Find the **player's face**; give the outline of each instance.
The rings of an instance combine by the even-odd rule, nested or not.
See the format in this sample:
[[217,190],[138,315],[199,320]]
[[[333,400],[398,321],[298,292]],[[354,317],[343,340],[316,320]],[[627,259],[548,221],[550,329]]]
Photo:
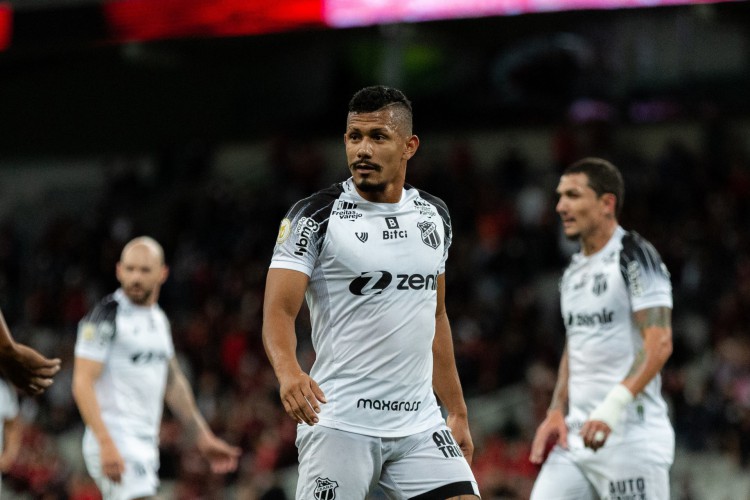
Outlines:
[[116,268],[117,277],[125,294],[134,303],[140,305],[151,305],[157,300],[160,287],[167,277],[167,269],[159,255],[146,245],[135,245],[124,252]]
[[347,121],[347,129],[344,137],[347,162],[355,184],[360,194],[366,199],[373,201],[398,202],[405,180],[406,164],[416,151],[419,143],[417,136],[411,135],[401,127],[393,109],[384,108],[370,113],[349,113]]
[[589,186],[587,174],[576,173],[561,176],[557,191],[559,198],[556,208],[562,222],[564,233],[569,239],[585,238],[589,235],[596,233],[606,219],[607,207],[605,201]]

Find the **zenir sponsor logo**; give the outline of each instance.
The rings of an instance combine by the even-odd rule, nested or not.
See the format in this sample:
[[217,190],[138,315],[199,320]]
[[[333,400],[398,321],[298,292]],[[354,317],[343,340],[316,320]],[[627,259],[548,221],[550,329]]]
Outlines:
[[594,326],[598,324],[608,324],[613,322],[614,311],[608,311],[606,308],[599,312],[587,314],[588,313],[574,313],[572,312],[568,314],[567,323],[568,326]]
[[[370,272],[363,272],[360,276],[353,279],[348,288],[352,294],[362,296],[380,294],[393,282],[393,275],[386,271],[374,271]],[[437,290],[437,274],[431,275],[423,275],[417,273],[413,274],[396,274],[396,290]]]
[[358,233],[360,232],[355,232],[356,237],[363,243],[365,243],[368,239],[368,233],[366,232]]
[[430,221],[424,221],[416,223],[421,232],[421,238],[423,242],[428,246],[434,249],[437,249],[441,242],[440,236],[437,230],[437,227],[435,223]]
[[328,478],[323,478],[319,477],[315,479],[316,485],[314,489],[314,494],[315,500],[335,500],[336,496],[336,490],[338,486],[338,483]]
[[131,362],[134,364],[140,365],[167,360],[167,355],[165,352],[153,351],[147,351],[143,352],[138,352],[131,355]]

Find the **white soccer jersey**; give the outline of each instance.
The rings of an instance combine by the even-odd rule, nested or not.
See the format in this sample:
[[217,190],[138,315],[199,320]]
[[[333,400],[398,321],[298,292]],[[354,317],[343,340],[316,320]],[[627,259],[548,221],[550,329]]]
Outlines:
[[386,437],[399,437],[427,430],[443,421],[432,390],[432,344],[435,332],[436,293],[437,276],[443,273],[452,235],[448,211],[442,200],[407,185],[398,203],[372,203],[359,196],[351,178],[302,200],[293,206],[282,223],[270,267],[296,270],[311,276],[306,295],[312,321],[312,341],[317,357],[310,373],[325,393],[328,403],[321,406],[320,425],[363,434]]
[[[672,292],[669,274],[658,253],[651,244],[634,232],[627,232],[620,226],[603,249],[593,255],[575,254],[561,281],[561,308],[567,336],[569,363],[569,410],[567,422],[572,431],[570,442],[571,447],[583,446],[577,432],[593,410],[614,386],[626,378],[643,343],[642,336],[633,319],[633,312],[654,307],[672,307]],[[671,462],[673,453],[673,432],[669,421],[667,406],[661,394],[661,380],[658,374],[626,409],[623,426],[608,439],[607,445],[613,445],[622,440],[648,439],[654,444],[650,449],[656,453],[656,457]]]
[[113,294],[105,298],[79,322],[75,356],[104,363],[102,374],[94,386],[104,422],[119,448],[130,438],[135,438],[144,442],[158,443],[158,432],[162,414],[169,360],[173,357],[174,352],[169,321],[159,305],[146,307],[133,304],[120,288]]

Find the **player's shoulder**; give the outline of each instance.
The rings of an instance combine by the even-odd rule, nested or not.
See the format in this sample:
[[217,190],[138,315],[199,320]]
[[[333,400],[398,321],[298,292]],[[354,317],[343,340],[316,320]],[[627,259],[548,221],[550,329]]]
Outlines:
[[640,261],[647,260],[661,260],[659,253],[651,242],[635,231],[629,230],[625,230],[622,235],[621,244],[622,248],[621,253],[622,259],[629,261],[636,260]]
[[422,189],[416,188],[406,183],[405,188],[408,192],[413,192],[415,196],[438,207],[439,209],[447,211],[448,208],[446,203],[441,198]]
[[114,294],[109,294],[96,303],[84,317],[82,321],[92,323],[99,323],[107,321],[113,322],[118,312],[119,304]]
[[289,216],[297,217],[306,216],[317,220],[327,217],[328,213],[335,202],[344,192],[344,182],[339,182],[318,191],[296,202],[289,211]]

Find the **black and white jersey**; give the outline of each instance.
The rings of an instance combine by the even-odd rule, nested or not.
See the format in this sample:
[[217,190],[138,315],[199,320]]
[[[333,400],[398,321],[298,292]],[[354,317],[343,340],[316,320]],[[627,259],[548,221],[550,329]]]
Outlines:
[[162,414],[169,360],[174,356],[170,325],[165,314],[158,305],[146,307],[133,304],[120,288],[115,293],[106,297],[89,312],[79,323],[74,356],[104,363],[103,371],[94,386],[103,419],[116,444],[127,436],[133,436],[156,443]]
[[[566,330],[569,361],[569,411],[567,419],[571,428],[578,429],[612,388],[626,377],[643,345],[642,335],[634,321],[633,312],[648,308],[659,307],[673,308],[672,291],[669,274],[658,253],[650,243],[634,232],[629,232],[618,226],[610,241],[597,253],[587,256],[579,252],[574,255],[561,280],[561,309]],[[635,435],[652,438],[653,449],[667,458],[672,451],[669,437],[672,433],[667,412],[667,406],[661,394],[661,380],[658,374],[627,408],[622,432],[614,432],[609,440],[614,441],[625,436],[633,440]]]
[[452,236],[449,212],[440,199],[407,185],[398,203],[372,203],[360,197],[351,178],[295,203],[282,222],[270,267],[301,271],[310,277],[306,298],[311,314],[312,340],[317,357],[310,373],[325,393],[328,403],[321,406],[320,425],[363,434],[387,437],[403,436],[426,430],[443,421],[432,390],[432,343],[434,338],[438,275],[443,274]]

